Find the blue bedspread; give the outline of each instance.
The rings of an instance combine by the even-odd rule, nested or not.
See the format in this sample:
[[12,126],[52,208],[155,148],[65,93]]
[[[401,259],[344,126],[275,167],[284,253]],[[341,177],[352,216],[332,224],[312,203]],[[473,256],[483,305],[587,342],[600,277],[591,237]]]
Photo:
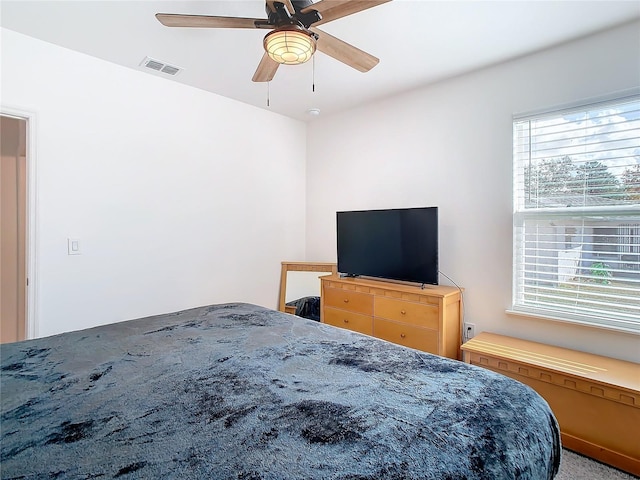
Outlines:
[[277,479],[527,479],[542,480],[554,478],[560,462],[560,442],[557,424],[546,402],[530,388],[509,378],[469,365],[409,349],[355,333],[248,304],[228,304],[210,306],[1,346],[1,478]]

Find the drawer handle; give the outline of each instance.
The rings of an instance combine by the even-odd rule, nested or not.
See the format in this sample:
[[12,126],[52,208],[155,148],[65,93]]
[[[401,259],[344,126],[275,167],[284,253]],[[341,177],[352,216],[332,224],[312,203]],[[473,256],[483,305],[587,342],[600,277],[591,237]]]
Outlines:
[[401,338],[405,338],[406,336],[406,334],[405,333],[401,333],[400,336]]
[[350,321],[347,319],[343,319],[344,324],[345,323],[348,323]]
[[401,312],[399,312],[403,315],[406,315],[406,311],[405,310],[401,310]]
[[343,303],[348,303],[349,301],[348,297],[347,299],[346,297],[343,301],[345,302]]

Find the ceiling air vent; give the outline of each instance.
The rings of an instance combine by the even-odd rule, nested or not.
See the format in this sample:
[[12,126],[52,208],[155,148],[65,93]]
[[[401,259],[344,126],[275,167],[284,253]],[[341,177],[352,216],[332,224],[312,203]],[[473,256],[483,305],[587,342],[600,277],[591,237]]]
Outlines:
[[145,57],[140,65],[153,70],[164,73],[169,75],[174,76],[181,72],[183,68],[167,64],[163,62],[153,59],[149,57]]

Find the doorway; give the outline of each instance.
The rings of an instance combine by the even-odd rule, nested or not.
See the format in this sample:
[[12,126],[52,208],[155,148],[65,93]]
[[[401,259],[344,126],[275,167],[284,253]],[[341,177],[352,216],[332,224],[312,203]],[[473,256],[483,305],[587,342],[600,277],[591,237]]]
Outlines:
[[27,119],[2,114],[0,118],[0,151],[1,155],[0,172],[0,222],[1,226],[0,243],[0,344],[22,340],[28,337],[27,326]]

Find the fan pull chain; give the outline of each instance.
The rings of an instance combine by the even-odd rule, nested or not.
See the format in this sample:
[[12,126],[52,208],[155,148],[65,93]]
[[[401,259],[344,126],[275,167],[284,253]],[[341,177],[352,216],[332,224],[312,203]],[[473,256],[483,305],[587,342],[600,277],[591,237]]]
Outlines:
[[312,58],[312,92],[315,92],[315,54]]
[[270,83],[268,80],[267,85],[267,107],[271,106],[270,105]]

